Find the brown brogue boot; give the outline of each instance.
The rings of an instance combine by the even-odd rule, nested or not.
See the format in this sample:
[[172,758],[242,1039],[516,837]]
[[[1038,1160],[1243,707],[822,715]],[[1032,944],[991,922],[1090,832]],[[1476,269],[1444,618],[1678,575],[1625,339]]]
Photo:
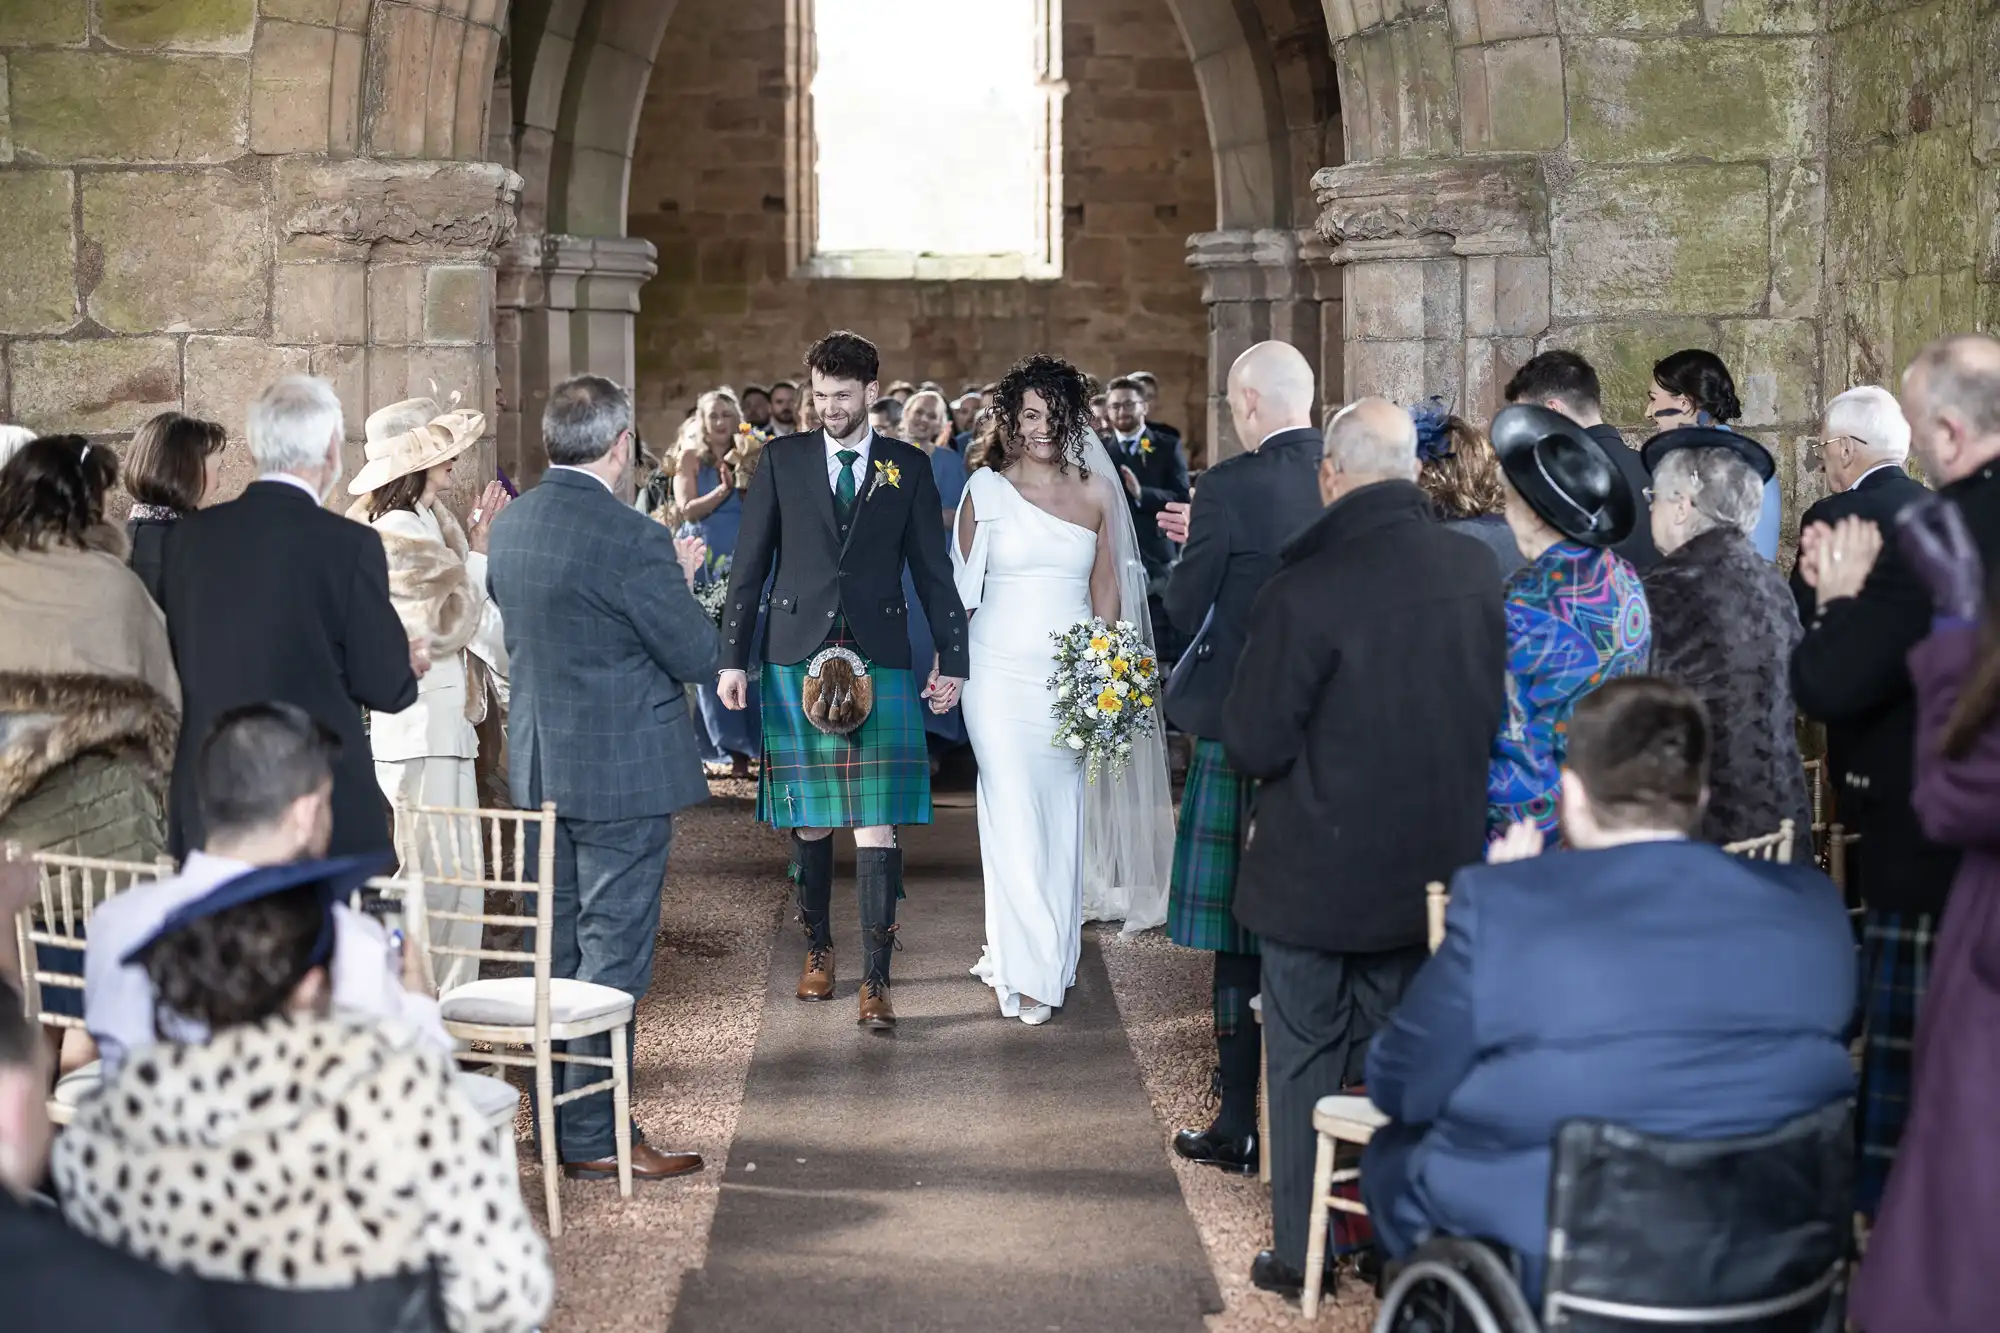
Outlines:
[[805,960],[796,994],[797,1000],[809,1002],[829,1001],[833,998],[835,983],[834,951],[831,944],[810,946]]
[[890,989],[886,981],[870,978],[862,984],[859,994],[859,1009],[858,1024],[871,1029],[881,1031],[893,1030],[897,1024],[890,996]]

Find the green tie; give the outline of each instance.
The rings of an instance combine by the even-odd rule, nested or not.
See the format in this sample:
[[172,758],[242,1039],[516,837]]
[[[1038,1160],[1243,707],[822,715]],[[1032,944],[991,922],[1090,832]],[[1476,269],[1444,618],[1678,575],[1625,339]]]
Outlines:
[[835,456],[841,465],[841,470],[836,487],[836,501],[841,515],[844,519],[854,506],[857,490],[852,466],[860,456],[856,450],[844,449],[837,451]]

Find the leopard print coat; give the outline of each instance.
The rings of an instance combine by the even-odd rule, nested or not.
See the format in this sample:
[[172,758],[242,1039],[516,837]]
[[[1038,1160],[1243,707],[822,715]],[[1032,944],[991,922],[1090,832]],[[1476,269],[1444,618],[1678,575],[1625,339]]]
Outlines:
[[216,1034],[206,1046],[165,1044],[139,1050],[77,1115],[55,1145],[53,1169],[67,1217],[80,1231],[162,1267],[207,1277],[293,1289],[334,1289],[417,1270],[435,1261],[445,1309],[454,1333],[525,1333],[545,1318],[554,1292],[547,1251],[480,1115],[452,1083],[449,1062],[398,1025],[343,1018],[278,1018]]

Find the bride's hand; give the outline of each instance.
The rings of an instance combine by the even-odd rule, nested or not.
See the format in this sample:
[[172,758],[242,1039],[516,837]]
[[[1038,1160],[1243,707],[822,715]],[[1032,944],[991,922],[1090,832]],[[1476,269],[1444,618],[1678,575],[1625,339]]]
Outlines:
[[948,712],[957,704],[963,683],[961,678],[940,677],[934,669],[923,692],[923,697],[929,700],[929,706],[934,713],[941,715]]

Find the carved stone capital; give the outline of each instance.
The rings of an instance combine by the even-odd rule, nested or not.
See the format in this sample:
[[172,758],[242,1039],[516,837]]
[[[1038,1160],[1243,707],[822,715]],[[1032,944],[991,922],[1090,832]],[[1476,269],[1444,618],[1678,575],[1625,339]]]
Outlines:
[[1334,263],[1456,255],[1513,255],[1546,253],[1549,206],[1538,159],[1531,156],[1497,156],[1469,159],[1399,162],[1365,162],[1324,169],[1315,174],[1312,185],[1321,211],[1316,228],[1329,246]]
[[526,308],[545,307],[562,310],[608,311],[637,314],[640,288],[657,273],[656,248],[643,238],[554,234],[530,234],[517,237],[499,253],[499,287],[501,304]]
[[512,237],[523,178],[496,163],[359,159],[332,161],[286,157],[278,160],[275,170],[276,218],[285,237],[361,246],[388,244],[447,254],[459,260],[488,257]]
[[1330,261],[1327,248],[1313,232],[1284,229],[1243,229],[1195,234],[1189,238],[1187,264],[1203,275],[1205,303],[1212,305],[1220,302],[1325,300],[1340,294],[1338,276]]

